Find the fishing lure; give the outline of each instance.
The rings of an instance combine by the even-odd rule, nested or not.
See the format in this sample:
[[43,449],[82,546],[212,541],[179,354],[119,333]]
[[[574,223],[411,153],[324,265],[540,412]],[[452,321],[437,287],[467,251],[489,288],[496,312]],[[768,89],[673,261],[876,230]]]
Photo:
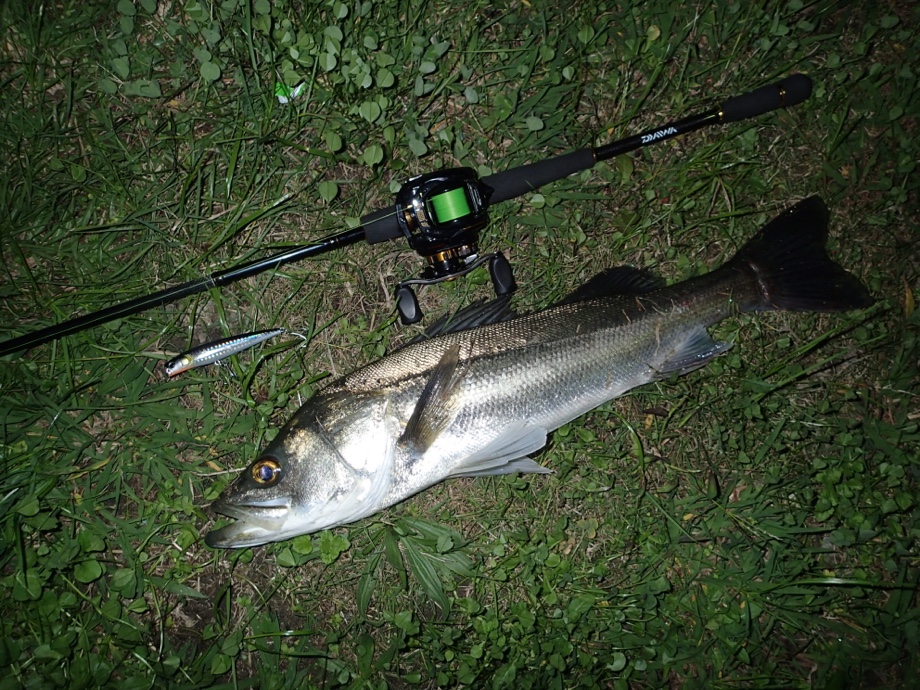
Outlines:
[[218,362],[231,355],[245,350],[265,341],[287,332],[285,328],[277,328],[233,336],[201,345],[168,361],[165,365],[165,373],[170,377],[194,368]]

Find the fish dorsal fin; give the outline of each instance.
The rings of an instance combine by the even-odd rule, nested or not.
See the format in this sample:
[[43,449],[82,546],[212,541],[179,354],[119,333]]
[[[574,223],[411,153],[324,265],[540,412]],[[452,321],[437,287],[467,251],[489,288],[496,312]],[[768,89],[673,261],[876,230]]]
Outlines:
[[458,332],[508,320],[517,315],[510,307],[511,295],[507,294],[490,300],[481,299],[451,314],[445,314],[440,317],[421,334],[409,342],[417,342],[449,333]]
[[602,297],[643,294],[664,286],[664,281],[645,270],[627,266],[621,266],[608,269],[596,275],[553,306],[575,303]]
[[494,476],[519,472],[536,473],[548,473],[552,472],[525,456],[542,448],[547,440],[547,429],[526,421],[518,421],[508,426],[484,447],[461,462],[451,473],[450,477]]
[[446,348],[439,361],[433,369],[402,434],[398,440],[399,444],[408,447],[413,454],[420,455],[428,449],[443,429],[447,427],[453,418],[455,410],[452,402],[458,385],[462,378],[460,368],[460,345],[456,343]]

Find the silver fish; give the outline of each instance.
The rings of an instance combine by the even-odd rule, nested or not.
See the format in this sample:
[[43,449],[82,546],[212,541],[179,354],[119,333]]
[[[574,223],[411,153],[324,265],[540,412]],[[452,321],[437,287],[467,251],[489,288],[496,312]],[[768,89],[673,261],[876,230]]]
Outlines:
[[168,361],[164,366],[167,376],[171,377],[195,368],[218,362],[232,355],[243,351],[286,332],[283,328],[273,329],[253,332],[229,337],[203,344]]
[[712,339],[705,328],[737,313],[768,310],[839,311],[867,307],[874,301],[860,281],[829,258],[826,252],[828,210],[817,196],[795,205],[768,224],[727,263],[707,274],[667,287],[635,268],[608,271],[561,303],[534,314],[442,334],[406,346],[334,382],[307,402],[239,478],[211,505],[214,511],[237,520],[206,535],[206,544],[218,548],[249,547],[349,523],[373,514],[447,478],[549,471],[526,456],[543,447],[551,431],[635,387],[699,368],[732,346]]

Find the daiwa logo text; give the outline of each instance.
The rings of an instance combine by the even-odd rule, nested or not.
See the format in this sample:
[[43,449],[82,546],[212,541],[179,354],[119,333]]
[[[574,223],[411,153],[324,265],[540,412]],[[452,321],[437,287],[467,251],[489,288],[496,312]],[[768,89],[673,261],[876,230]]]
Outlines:
[[677,130],[674,126],[648,134],[641,135],[641,140],[642,144],[647,144],[663,138],[670,135],[678,134]]

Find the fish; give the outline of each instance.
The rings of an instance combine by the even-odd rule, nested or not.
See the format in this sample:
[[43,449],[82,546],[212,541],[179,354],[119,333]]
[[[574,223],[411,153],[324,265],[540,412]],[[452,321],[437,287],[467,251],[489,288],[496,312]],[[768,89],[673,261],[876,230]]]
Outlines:
[[191,369],[218,362],[232,355],[250,348],[260,343],[287,332],[283,327],[237,335],[203,344],[173,358],[164,365],[165,373],[169,378]]
[[495,323],[458,319],[475,327],[444,331],[404,346],[326,385],[302,406],[257,457],[211,504],[211,510],[234,521],[205,534],[205,543],[214,548],[243,548],[284,540],[366,518],[448,478],[551,472],[529,457],[544,446],[551,431],[638,386],[694,371],[728,350],[732,343],[713,340],[706,328],[739,313],[770,311],[838,312],[870,307],[874,300],[860,280],[831,259],[827,252],[829,210],[817,195],[799,202],[770,221],[727,262],[711,272],[668,286],[645,271],[626,267],[608,270],[556,304],[535,313],[507,318],[506,310],[498,308]]

